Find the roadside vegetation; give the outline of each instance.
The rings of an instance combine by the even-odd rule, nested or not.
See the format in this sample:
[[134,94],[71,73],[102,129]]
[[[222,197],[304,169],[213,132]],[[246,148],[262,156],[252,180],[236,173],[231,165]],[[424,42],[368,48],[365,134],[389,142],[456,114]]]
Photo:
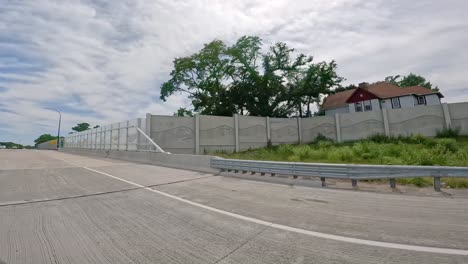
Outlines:
[[[373,136],[367,139],[353,142],[336,143],[320,135],[312,144],[292,145],[283,145],[235,153],[216,153],[216,155],[227,158],[240,159],[265,160],[300,162],[335,163],[366,164],[407,165],[420,165],[429,166],[433,165],[450,166],[468,166],[468,137],[457,136],[458,132],[451,130],[439,131],[437,138],[429,138],[421,136],[397,137],[388,137],[380,135]],[[410,178],[408,179],[398,179],[399,184],[411,184],[421,187],[432,185],[432,178]],[[443,183],[453,188],[468,188],[468,179],[458,178],[444,178]]]

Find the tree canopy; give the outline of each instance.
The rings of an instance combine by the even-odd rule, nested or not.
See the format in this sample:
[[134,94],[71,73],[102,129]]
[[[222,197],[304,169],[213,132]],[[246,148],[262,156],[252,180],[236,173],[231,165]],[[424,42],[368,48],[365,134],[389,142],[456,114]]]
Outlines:
[[57,136],[53,136],[49,134],[44,134],[38,137],[38,138],[34,140],[35,144],[38,144],[52,140],[58,139],[57,138]]
[[189,110],[185,108],[180,108],[172,115],[176,116],[185,117],[193,117],[194,115],[193,111]]
[[20,149],[24,148],[25,146],[22,145],[17,143],[11,142],[0,142],[0,145],[4,146],[9,149],[15,148]]
[[71,128],[73,129],[72,130],[79,132],[87,130],[90,128],[90,124],[88,123],[80,123],[75,126]]
[[277,42],[264,51],[262,40],[255,36],[245,36],[240,38],[232,46],[228,46],[218,39],[207,44],[198,52],[188,57],[176,58],[174,62],[174,68],[170,74],[171,78],[161,85],[160,99],[164,101],[170,96],[177,92],[187,94],[192,103],[195,112],[202,114],[221,115],[245,114],[255,116],[287,117],[296,111],[301,117],[305,106],[307,115],[310,115],[310,104],[320,102],[320,95],[331,93],[333,88],[338,86],[343,80],[336,72],[337,65],[335,61],[314,63],[312,57],[296,52],[285,43]]
[[428,81],[422,76],[411,73],[409,75],[405,76],[395,75],[397,76],[389,76],[385,78],[385,81],[389,82],[401,87],[420,86],[436,91],[439,91],[439,88]]

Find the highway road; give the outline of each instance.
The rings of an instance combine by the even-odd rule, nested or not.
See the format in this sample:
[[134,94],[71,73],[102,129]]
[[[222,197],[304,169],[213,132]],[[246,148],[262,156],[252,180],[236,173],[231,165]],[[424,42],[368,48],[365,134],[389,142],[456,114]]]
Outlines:
[[41,263],[289,263],[468,263],[468,198],[417,196],[290,186],[225,177],[215,175],[122,161],[87,157],[52,151],[22,150],[0,150],[0,263],[36,264]]

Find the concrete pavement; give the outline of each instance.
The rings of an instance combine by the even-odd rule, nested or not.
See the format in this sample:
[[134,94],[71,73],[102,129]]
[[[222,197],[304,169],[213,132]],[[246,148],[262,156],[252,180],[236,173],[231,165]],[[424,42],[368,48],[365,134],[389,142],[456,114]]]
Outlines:
[[112,160],[92,158],[50,151],[0,151],[0,262],[13,263],[468,263],[468,200],[460,198],[409,196],[286,186],[229,178],[208,174]]

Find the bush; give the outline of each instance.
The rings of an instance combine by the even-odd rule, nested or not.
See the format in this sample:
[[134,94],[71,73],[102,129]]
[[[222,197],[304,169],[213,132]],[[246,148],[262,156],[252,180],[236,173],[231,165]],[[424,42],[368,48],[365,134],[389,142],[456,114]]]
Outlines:
[[377,143],[394,143],[394,141],[395,141],[393,137],[389,137],[385,135],[381,134],[376,134],[369,137],[368,136],[368,141],[371,141]]
[[445,128],[441,130],[438,130],[436,134],[436,138],[455,138],[459,136],[460,128]]
[[455,139],[449,138],[441,138],[443,139],[439,139],[436,144],[436,147],[443,149],[443,153],[445,154],[449,152],[454,153],[458,151],[459,149],[459,147]]
[[324,141],[330,141],[332,140],[322,134],[320,133],[319,132],[313,142],[314,143],[318,143]]

